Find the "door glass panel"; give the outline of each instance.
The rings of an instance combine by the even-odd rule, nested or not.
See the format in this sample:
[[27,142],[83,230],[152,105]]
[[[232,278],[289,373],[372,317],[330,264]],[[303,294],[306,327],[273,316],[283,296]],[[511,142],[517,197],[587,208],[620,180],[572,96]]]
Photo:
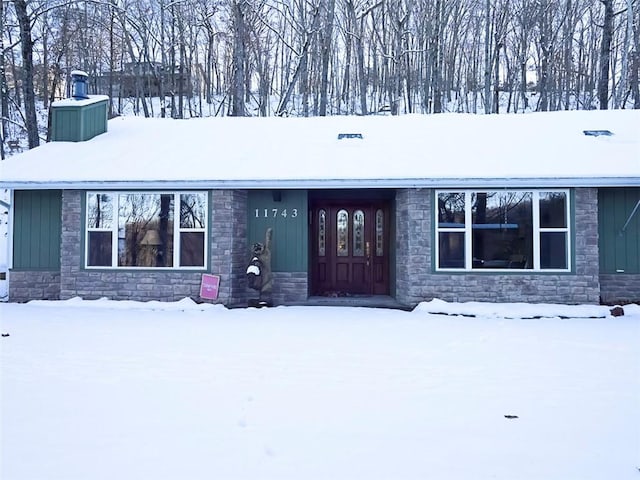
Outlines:
[[337,256],[342,257],[349,255],[348,235],[349,219],[349,215],[347,211],[342,209],[337,212]]
[[325,256],[326,252],[326,211],[323,209],[321,209],[318,214],[318,256]]
[[384,215],[382,210],[378,209],[376,212],[376,256],[383,256],[384,250],[384,236],[383,232],[384,224]]
[[363,210],[356,210],[353,215],[353,256],[364,256],[365,251],[364,246],[364,224],[365,218]]

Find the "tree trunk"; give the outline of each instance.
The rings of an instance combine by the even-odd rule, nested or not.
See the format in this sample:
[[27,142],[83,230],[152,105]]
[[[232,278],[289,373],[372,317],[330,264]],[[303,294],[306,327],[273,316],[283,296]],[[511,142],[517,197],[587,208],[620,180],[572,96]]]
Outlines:
[[611,46],[613,34],[613,0],[600,0],[604,7],[604,20],[599,62],[599,76],[597,90],[598,94],[599,107],[602,111],[608,109],[609,91],[609,75],[611,51]]
[[484,60],[485,64],[484,77],[484,100],[485,114],[491,113],[491,60],[490,56],[491,50],[490,17],[490,0],[486,0],[485,9],[485,51],[485,56]]
[[634,30],[633,53],[631,61],[632,62],[631,73],[630,88],[633,94],[634,100],[634,109],[640,109],[640,25],[637,25]]
[[[0,93],[1,97],[0,102],[0,114],[2,118],[0,125],[0,158],[4,160],[4,143],[7,132],[9,112],[8,97],[8,89],[5,70],[4,41],[4,35],[1,35],[0,42]],[[4,32],[4,2],[0,2],[0,32]]]
[[23,83],[23,91],[25,107],[25,116],[26,128],[28,136],[28,144],[30,149],[39,146],[39,140],[38,129],[35,105],[34,79],[33,72],[33,43],[31,35],[31,20],[27,11],[27,5],[25,0],[15,0],[14,3],[16,14],[20,28],[21,49],[24,74]]
[[246,3],[242,0],[232,2],[234,31],[233,66],[233,79],[231,101],[231,116],[246,116],[245,95],[245,76],[246,54],[245,46],[246,28],[243,7]]
[[301,50],[298,64],[284,94],[280,101],[276,111],[276,115],[280,116],[286,113],[286,109],[293,93],[295,87],[303,70],[306,68],[306,60],[311,42],[312,32],[316,31],[319,21],[320,16],[319,14],[320,10],[317,6],[313,14],[313,18],[310,30],[306,32],[306,37]]
[[335,6],[335,0],[327,0],[327,10],[325,22],[325,28],[323,33],[322,50],[321,54],[322,58],[321,71],[320,99],[319,108],[319,116],[326,116],[327,112],[328,96],[328,82],[329,62],[331,54],[331,47],[333,34],[333,30]]
[[550,37],[548,11],[549,5],[547,0],[543,0],[540,4],[540,57],[540,64],[538,84],[539,96],[538,111],[548,111],[549,107],[549,72],[550,42]]

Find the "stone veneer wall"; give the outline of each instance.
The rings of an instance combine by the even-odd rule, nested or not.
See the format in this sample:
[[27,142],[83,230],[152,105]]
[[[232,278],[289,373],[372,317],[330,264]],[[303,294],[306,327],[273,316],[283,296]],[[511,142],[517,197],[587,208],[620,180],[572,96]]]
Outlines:
[[[147,270],[88,270],[83,268],[82,235],[82,191],[65,190],[63,193],[60,298],[65,299],[77,296],[89,299],[107,297],[111,299],[145,300],[160,300],[173,301],[188,297],[200,302],[199,293],[202,272],[159,271]],[[217,190],[212,192],[211,215],[210,272],[221,276],[218,303],[231,304],[237,301],[236,296],[243,291],[244,267],[246,253],[246,192],[227,190]]]
[[12,302],[24,302],[35,299],[50,300],[56,300],[60,298],[60,272],[56,271],[21,271],[11,270],[9,273],[9,300]]
[[574,203],[575,223],[573,253],[575,260],[575,271],[566,274],[524,273],[497,274],[468,272],[457,274],[433,272],[431,243],[433,236],[433,190],[427,189],[398,190],[396,197],[396,280],[396,299],[401,303],[412,306],[420,302],[438,298],[447,301],[463,302],[471,301],[562,303],[573,304],[582,303],[597,304],[600,296],[598,246],[597,190],[592,188],[575,189]]
[[617,304],[640,303],[640,274],[630,274],[621,273],[617,274],[600,274],[600,292],[601,302],[605,304]]
[[[273,284],[272,301],[273,305],[294,305],[304,303],[308,297],[308,277],[307,272],[276,272],[273,272]],[[259,294],[256,290],[251,290],[247,288],[248,292],[248,298],[254,299],[258,299]]]
[[247,192],[239,190],[214,190],[212,194],[212,216],[211,273],[221,275],[219,302],[229,306],[246,306],[246,266],[248,261],[247,226]]

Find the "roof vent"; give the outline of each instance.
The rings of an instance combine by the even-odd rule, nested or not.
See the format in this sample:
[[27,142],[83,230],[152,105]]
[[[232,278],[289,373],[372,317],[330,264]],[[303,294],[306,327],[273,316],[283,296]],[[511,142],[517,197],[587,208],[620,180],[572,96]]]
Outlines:
[[611,136],[614,134],[610,131],[608,130],[584,130],[583,133],[587,136],[592,136],[596,137],[601,136]]
[[363,139],[363,135],[360,133],[339,133],[338,136],[338,140],[347,139]]
[[72,89],[72,98],[79,100],[88,99],[87,90],[87,82],[88,74],[82,71],[78,70],[71,71]]

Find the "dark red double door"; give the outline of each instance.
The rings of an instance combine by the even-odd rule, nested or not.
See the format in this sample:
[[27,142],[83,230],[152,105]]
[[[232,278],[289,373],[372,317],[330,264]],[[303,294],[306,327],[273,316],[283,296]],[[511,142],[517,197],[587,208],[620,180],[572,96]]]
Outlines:
[[386,202],[338,201],[316,202],[311,209],[311,287],[311,295],[336,296],[363,295],[389,295],[389,209]]

